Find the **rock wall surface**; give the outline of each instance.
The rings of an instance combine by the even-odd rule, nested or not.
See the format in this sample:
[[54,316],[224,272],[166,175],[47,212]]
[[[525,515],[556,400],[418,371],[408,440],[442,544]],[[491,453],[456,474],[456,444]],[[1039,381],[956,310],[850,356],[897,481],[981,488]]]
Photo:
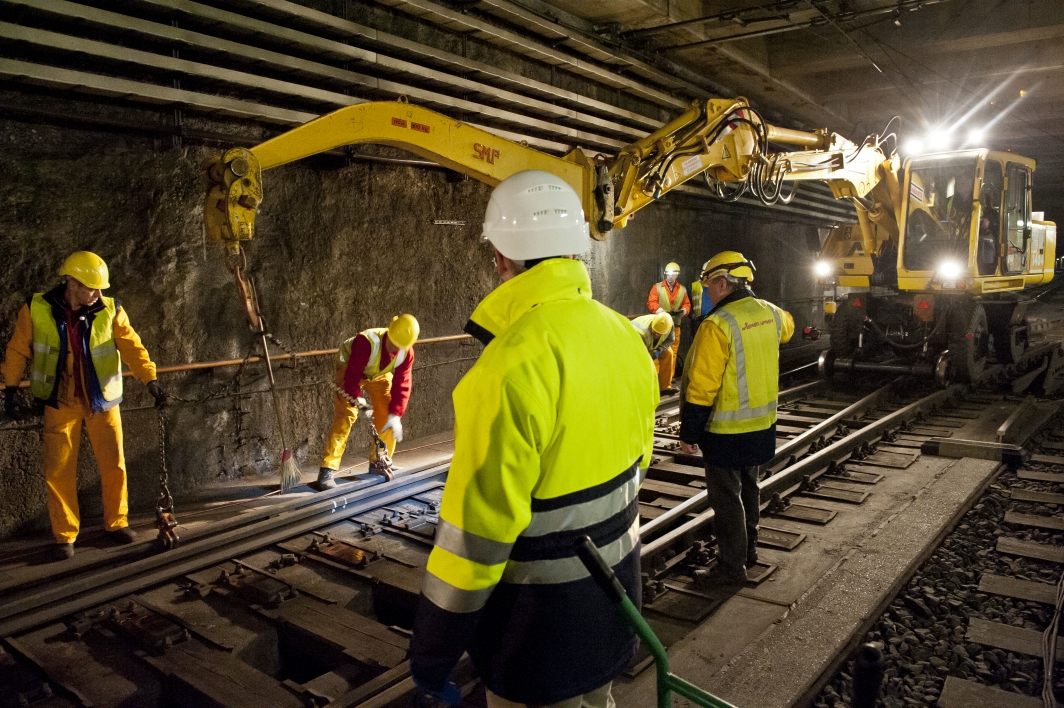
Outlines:
[[[0,339],[7,343],[19,308],[29,296],[60,282],[55,273],[71,250],[98,252],[110,265],[112,287],[108,294],[120,299],[154,360],[161,366],[244,358],[260,351],[241,314],[220,245],[207,242],[201,224],[200,165],[218,146],[171,146],[156,140],[3,119],[0,123],[0,205]],[[268,171],[256,239],[248,248],[248,270],[257,284],[261,306],[274,334],[292,351],[328,349],[365,327],[382,326],[398,312],[414,312],[422,324],[422,337],[458,334],[478,301],[496,285],[489,247],[479,240],[480,227],[490,188],[445,170],[342,159],[305,161]],[[668,260],[680,262],[685,284],[695,278],[702,262],[719,249],[739,248],[757,263],[757,292],[793,310],[800,326],[816,317],[815,289],[808,275],[814,227],[783,223],[770,213],[721,212],[715,205],[669,198],[640,212],[630,225],[587,254],[596,297],[625,314],[643,314],[647,293]],[[163,386],[181,398],[166,413],[166,458],[174,494],[250,479],[272,485],[281,452],[264,366],[252,364],[161,375]],[[38,416],[16,423],[0,423],[0,537],[22,530],[47,528]],[[319,356],[283,364],[278,371],[283,416],[300,462],[316,467],[331,416],[331,357]],[[480,346],[466,341],[419,346],[412,401],[404,423],[408,439],[445,431],[453,424],[450,391],[479,354]],[[149,513],[158,487],[160,421],[142,384],[127,378],[123,417],[132,513]],[[99,478],[86,439],[79,466],[84,515],[90,524],[99,513]],[[369,442],[358,427],[349,444],[361,447]]]

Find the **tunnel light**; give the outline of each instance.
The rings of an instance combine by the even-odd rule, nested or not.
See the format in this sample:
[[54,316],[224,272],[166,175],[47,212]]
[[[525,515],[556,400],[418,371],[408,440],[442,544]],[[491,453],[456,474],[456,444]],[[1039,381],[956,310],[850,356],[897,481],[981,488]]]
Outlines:
[[910,139],[905,145],[905,152],[910,155],[922,153],[925,148],[924,144],[921,140],[915,139]]
[[940,263],[937,270],[938,276],[944,281],[955,281],[963,274],[963,266],[957,261],[948,260]]
[[822,260],[816,262],[814,265],[814,271],[817,277],[825,278],[831,275],[833,270],[831,264]]

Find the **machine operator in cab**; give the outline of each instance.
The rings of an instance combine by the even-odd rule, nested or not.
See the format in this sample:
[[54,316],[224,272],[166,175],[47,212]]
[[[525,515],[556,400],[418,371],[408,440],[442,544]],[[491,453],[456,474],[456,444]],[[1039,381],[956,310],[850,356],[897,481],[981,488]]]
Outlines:
[[664,280],[654,284],[650,290],[647,302],[647,307],[651,313],[667,313],[672,317],[674,329],[674,337],[671,345],[656,361],[660,393],[664,395],[670,395],[677,392],[672,383],[675,375],[676,362],[680,340],[680,325],[683,316],[691,312],[691,304],[686,288],[678,282],[680,267],[676,262],[670,262],[664,268]]
[[[403,440],[402,418],[411,392],[414,355],[413,345],[417,340],[420,330],[418,321],[411,314],[402,314],[393,318],[388,327],[368,329],[344,341],[335,356],[334,381],[351,399],[360,399],[365,391],[372,406],[373,424],[391,457],[397,444]],[[328,436],[316,484],[319,491],[335,488],[335,473],[339,468],[351,428],[359,414],[359,408],[337,392],[334,396],[334,417]],[[369,460],[373,471],[377,461],[376,445],[370,445]]]
[[110,286],[107,264],[93,252],[79,251],[69,255],[59,272],[66,281],[48,292],[35,294],[19,312],[13,336],[8,344],[2,370],[5,386],[5,412],[10,419],[17,416],[15,395],[27,365],[31,363],[30,390],[33,397],[44,405],[42,451],[49,515],[57,560],[74,556],[74,544],[81,527],[77,495],[77,464],[83,426],[88,436],[101,474],[105,534],[115,543],[131,543],[136,539],[128,523],[128,494],[122,423],[119,408],[123,395],[122,362],[128,363],[134,375],[147,386],[159,407],[166,404],[167,396],[156,381],[156,368],[118,300],[101,295]]
[[775,432],[779,369],[779,344],[790,340],[795,327],[791,315],[774,304],[756,298],[750,287],[756,268],[740,252],[723,251],[705,263],[702,273],[703,296],[712,301],[712,308],[699,327],[686,359],[681,390],[681,446],[683,453],[694,454],[702,448],[706,473],[708,502],[715,512],[715,527],[720,553],[719,573],[710,578],[710,584],[721,588],[740,586],[746,581],[746,569],[757,562],[756,546],[759,520],[759,468],[775,455]]
[[481,356],[454,390],[455,450],[442,499],[433,552],[429,557],[410,647],[410,673],[420,690],[454,706],[459,694],[448,675],[467,650],[486,687],[489,708],[524,706],[613,706],[611,684],[635,656],[636,636],[580,562],[574,547],[587,534],[637,603],[641,595],[638,531],[638,488],[651,457],[658,392],[654,371],[641,339],[626,317],[593,300],[588,270],[575,256],[591,246],[579,196],[567,182],[545,171],[527,170],[508,177],[494,189],[487,208],[483,237],[491,243],[501,284],[476,307],[465,330],[486,344]]

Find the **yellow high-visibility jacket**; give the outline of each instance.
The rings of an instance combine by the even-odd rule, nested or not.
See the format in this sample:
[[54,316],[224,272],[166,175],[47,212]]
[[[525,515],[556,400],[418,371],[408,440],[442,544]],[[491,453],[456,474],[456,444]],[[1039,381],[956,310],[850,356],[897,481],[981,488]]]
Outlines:
[[652,324],[657,315],[650,314],[637,317],[631,320],[632,325],[640,335],[647,350],[651,355],[651,359],[657,359],[665,349],[671,346],[675,339],[673,327],[664,335],[658,335],[652,328]]
[[756,298],[750,290],[744,288],[733,293],[717,304],[700,326],[686,358],[682,387],[681,439],[690,443],[703,443],[712,452],[715,463],[725,466],[741,466],[762,464],[774,454],[779,370],[779,344],[790,340],[794,330],[793,319],[789,313],[771,303]]
[[589,276],[583,262],[552,258],[502,284],[479,304],[465,330],[487,343],[483,354],[454,390],[455,452],[444,491],[434,548],[429,559],[410,650],[412,671],[421,681],[440,684],[467,649],[489,690],[517,703],[550,704],[593,690],[616,677],[633,657],[636,637],[592,580],[575,553],[576,541],[589,534],[637,602],[639,597],[638,488],[652,453],[654,416],[659,397],[655,373],[639,335],[624,317],[592,299]]

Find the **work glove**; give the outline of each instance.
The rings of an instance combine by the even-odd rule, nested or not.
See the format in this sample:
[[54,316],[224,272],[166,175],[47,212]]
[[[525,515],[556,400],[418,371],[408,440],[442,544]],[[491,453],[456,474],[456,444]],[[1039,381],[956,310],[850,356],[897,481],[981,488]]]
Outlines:
[[16,395],[18,391],[18,386],[5,387],[4,414],[10,420],[15,421],[20,418],[17,406]]
[[654,315],[655,314],[663,313],[664,311],[664,309],[660,307],[655,311]]
[[391,430],[395,441],[397,444],[403,440],[403,428],[400,417],[390,413],[385,424],[379,432],[382,433],[387,430]]
[[356,405],[360,410],[368,409],[370,406],[368,402],[365,398],[360,396],[354,400]]
[[657,360],[660,356],[662,352],[657,350],[651,352],[651,356],[652,360]]
[[155,399],[155,408],[162,408],[167,406],[169,397],[156,380],[153,380],[146,385],[149,392]]
[[420,708],[434,708],[438,706],[456,707],[461,703],[461,697],[457,685],[452,681],[448,680],[441,686],[431,686],[412,671],[411,676],[415,684],[417,691],[416,705]]

